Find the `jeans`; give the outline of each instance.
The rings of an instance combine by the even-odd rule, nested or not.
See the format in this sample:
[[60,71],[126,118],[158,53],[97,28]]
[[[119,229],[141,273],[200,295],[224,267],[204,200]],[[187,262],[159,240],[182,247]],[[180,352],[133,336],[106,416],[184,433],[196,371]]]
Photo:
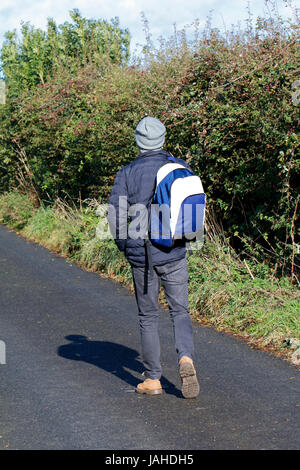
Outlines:
[[159,266],[154,266],[154,271],[151,277],[146,267],[138,267],[132,266],[132,271],[139,316],[139,321],[141,337],[142,355],[143,363],[145,367],[145,377],[160,380],[161,376],[160,351],[160,344],[158,332],[159,309],[158,302],[158,298],[161,282],[164,289],[166,299],[168,303],[171,318],[173,325],[174,341],[178,359],[178,363],[182,356],[192,357],[194,349],[192,325],[188,307],[188,274],[186,258]]

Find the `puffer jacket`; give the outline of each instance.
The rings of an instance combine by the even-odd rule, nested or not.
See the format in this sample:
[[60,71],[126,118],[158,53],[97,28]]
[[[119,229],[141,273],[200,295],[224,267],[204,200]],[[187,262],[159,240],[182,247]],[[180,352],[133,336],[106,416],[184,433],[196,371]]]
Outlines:
[[[148,207],[155,191],[156,175],[160,167],[168,162],[168,158],[170,154],[162,150],[152,150],[140,154],[133,162],[119,170],[116,176],[109,200],[110,210],[109,208],[107,217],[111,231],[115,236],[115,241],[120,251],[124,252],[130,264],[137,266],[143,266],[147,265],[147,256],[145,244],[145,240],[142,238],[132,239],[128,234],[126,240],[121,234],[127,233],[128,220],[127,216],[119,217],[119,213],[124,214],[120,209],[120,198],[121,196],[121,203],[127,199],[127,209],[136,204],[142,204]],[[168,248],[159,246],[151,242],[151,255],[153,265],[161,265],[184,258],[186,255],[185,241],[177,240],[172,248]],[[187,163],[181,159],[176,159],[176,162],[181,164],[190,169]],[[130,221],[134,219],[129,217]]]

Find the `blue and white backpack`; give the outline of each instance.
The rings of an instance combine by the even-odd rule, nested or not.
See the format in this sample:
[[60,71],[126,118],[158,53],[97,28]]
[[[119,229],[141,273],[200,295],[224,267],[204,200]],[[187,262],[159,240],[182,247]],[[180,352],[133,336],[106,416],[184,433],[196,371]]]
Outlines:
[[151,202],[151,210],[149,232],[149,238],[156,244],[166,247],[171,247],[176,239],[184,239],[190,241],[197,238],[197,235],[203,231],[205,215],[205,196],[200,177],[197,176],[183,165],[177,162],[173,156],[168,157],[169,162],[164,165],[157,171],[155,192]]

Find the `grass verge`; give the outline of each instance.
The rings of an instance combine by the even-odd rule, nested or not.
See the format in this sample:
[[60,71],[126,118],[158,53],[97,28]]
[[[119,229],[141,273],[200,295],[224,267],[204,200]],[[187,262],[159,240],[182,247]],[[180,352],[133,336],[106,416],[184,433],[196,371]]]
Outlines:
[[[236,335],[245,340],[253,347],[271,352],[300,365],[300,293],[296,286],[292,285],[288,278],[276,278],[267,266],[249,261],[245,262],[238,257],[229,246],[216,239],[207,241],[201,251],[194,251],[188,258],[190,278],[189,285],[189,299],[192,318],[207,326]],[[94,208],[90,205],[79,209],[59,200],[51,206],[43,206],[37,209],[28,196],[15,191],[0,195],[0,222],[19,232],[28,239],[39,243],[49,249],[76,262],[82,267],[113,279],[133,290],[130,266],[122,254],[121,256],[112,239],[101,241],[96,237],[96,229],[99,219]],[[161,303],[166,304],[162,291],[160,297]]]

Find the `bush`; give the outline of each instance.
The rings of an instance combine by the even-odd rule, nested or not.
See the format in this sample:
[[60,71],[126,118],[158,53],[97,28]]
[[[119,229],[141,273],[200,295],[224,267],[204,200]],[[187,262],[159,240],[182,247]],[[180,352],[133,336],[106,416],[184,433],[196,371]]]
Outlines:
[[279,276],[288,270],[294,279],[300,264],[297,248],[299,241],[298,217],[300,160],[299,156],[298,109],[292,100],[292,85],[297,78],[297,38],[299,23],[297,18],[292,22],[284,22],[281,18],[257,19],[256,25],[244,32],[234,30],[224,35],[209,26],[190,43],[182,32],[168,41],[162,41],[159,50],[154,50],[149,39],[143,60],[137,60],[132,64],[95,61],[79,61],[76,68],[59,64],[46,82],[40,83],[9,101],[0,111],[0,176],[3,189],[7,190],[21,184],[26,191],[31,191],[39,199],[53,200],[67,194],[73,198],[94,197],[106,201],[117,171],[136,157],[137,151],[133,136],[135,126],[146,113],[161,118],[167,128],[166,149],[188,161],[195,172],[201,176],[208,199],[209,209],[222,224],[227,240],[249,259],[269,262]]
[[19,192],[15,192],[11,193],[8,192],[1,194],[0,217],[1,222],[9,225],[15,229],[22,229],[28,222],[30,218],[34,215],[35,211],[35,206],[31,199],[26,195]]

